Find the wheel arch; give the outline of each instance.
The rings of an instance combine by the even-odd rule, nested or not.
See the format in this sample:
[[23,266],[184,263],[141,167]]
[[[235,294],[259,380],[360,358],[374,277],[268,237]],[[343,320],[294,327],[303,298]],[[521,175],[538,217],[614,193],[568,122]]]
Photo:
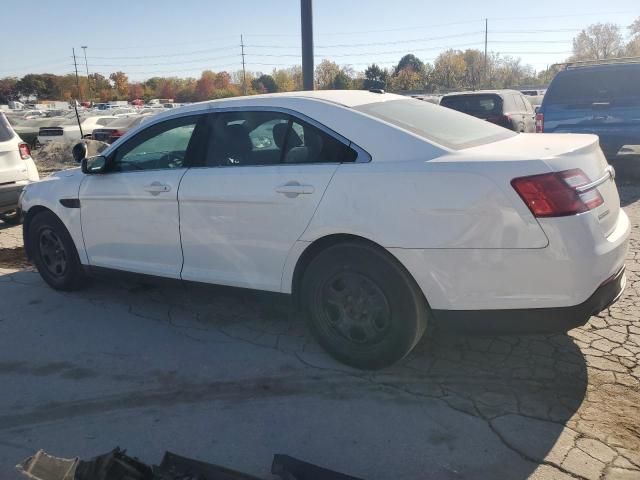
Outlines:
[[32,259],[32,252],[28,232],[32,221],[35,216],[40,213],[45,211],[49,212],[59,218],[57,214],[53,211],[45,206],[39,205],[33,205],[27,212],[24,217],[23,222],[23,241],[26,255],[28,259]]
[[416,286],[421,293],[424,300],[429,309],[428,300],[412,274],[408,270],[394,255],[381,245],[367,238],[358,235],[341,233],[327,235],[319,238],[310,243],[302,252],[298,257],[291,278],[291,293],[295,308],[300,308],[300,288],[302,279],[308,266],[315,257],[323,251],[332,246],[342,243],[360,243],[364,246],[372,247],[384,253],[385,256],[401,268]]

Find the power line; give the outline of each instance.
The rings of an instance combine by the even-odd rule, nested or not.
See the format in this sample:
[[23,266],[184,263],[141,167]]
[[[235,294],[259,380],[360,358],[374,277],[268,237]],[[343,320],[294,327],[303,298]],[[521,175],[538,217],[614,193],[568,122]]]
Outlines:
[[172,65],[177,65],[193,63],[204,62],[233,58],[237,57],[236,53],[231,55],[227,55],[215,57],[194,59],[185,61],[157,62],[159,63],[149,63],[127,64],[123,63],[111,64],[92,64],[92,66],[107,67],[142,67],[149,66]]
[[238,48],[241,46],[237,44],[228,45],[221,47],[199,50],[169,54],[153,55],[129,56],[92,56],[92,59],[108,59],[112,60],[125,59],[134,59],[155,58],[178,57],[191,55],[195,54],[211,52],[218,51],[223,51],[228,50],[232,48]]

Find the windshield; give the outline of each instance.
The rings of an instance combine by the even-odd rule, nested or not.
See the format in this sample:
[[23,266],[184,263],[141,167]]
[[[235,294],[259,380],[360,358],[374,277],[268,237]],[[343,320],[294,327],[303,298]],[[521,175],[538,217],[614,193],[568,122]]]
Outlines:
[[499,95],[489,94],[480,94],[476,95],[468,94],[462,95],[450,95],[442,98],[440,105],[474,116],[484,118],[501,114],[503,109],[503,100]]
[[0,142],[8,141],[13,138],[14,134],[13,130],[6,117],[3,113],[0,113]]
[[545,103],[554,104],[586,104],[590,105],[595,102],[613,102],[623,106],[631,102],[635,105],[640,105],[640,65],[635,65],[631,67],[602,67],[598,69],[589,67],[563,71],[556,76],[545,96]]
[[507,138],[516,134],[511,131],[471,116],[462,114],[453,110],[422,101],[411,99],[371,103],[359,106],[355,109],[418,135],[430,141],[448,148],[456,150],[493,142]]

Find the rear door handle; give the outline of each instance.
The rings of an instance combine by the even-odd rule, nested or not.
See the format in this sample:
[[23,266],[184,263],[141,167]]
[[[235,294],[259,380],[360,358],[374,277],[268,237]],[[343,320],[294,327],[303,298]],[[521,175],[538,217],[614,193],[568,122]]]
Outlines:
[[150,184],[145,186],[144,190],[155,195],[165,192],[169,192],[171,189],[170,185],[161,183],[162,182],[155,181]]
[[301,194],[310,194],[314,193],[315,189],[312,185],[303,185],[297,182],[289,182],[286,184],[276,187],[276,192],[283,194],[288,197],[295,197]]

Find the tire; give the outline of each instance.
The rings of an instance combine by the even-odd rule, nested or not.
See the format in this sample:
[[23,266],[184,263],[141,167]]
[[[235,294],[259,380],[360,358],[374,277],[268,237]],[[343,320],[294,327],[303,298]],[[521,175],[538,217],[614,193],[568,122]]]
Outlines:
[[76,290],[83,286],[85,278],[84,270],[80,262],[76,247],[67,229],[57,216],[50,212],[40,212],[30,222],[28,232],[28,238],[34,263],[42,278],[54,289],[67,291]]
[[11,212],[7,212],[0,214],[0,220],[9,225],[19,225],[22,221],[22,217],[15,210]]
[[321,252],[310,262],[302,278],[301,299],[311,330],[322,347],[337,360],[354,367],[364,369],[380,369],[393,364],[407,355],[421,338],[427,326],[428,306],[416,283],[397,261],[381,248],[358,242],[347,242],[332,246]]

